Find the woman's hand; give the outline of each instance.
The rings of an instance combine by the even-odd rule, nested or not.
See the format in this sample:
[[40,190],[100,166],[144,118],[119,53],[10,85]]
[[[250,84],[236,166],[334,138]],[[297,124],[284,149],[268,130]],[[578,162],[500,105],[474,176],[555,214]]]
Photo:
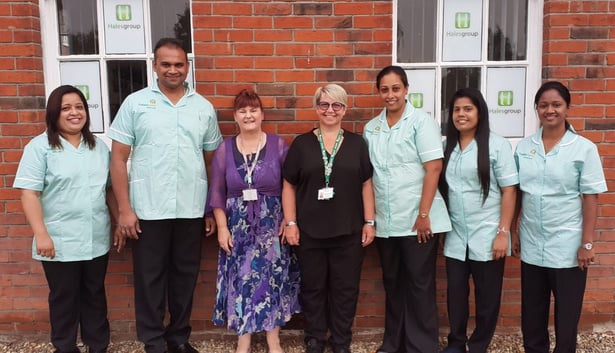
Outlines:
[[283,237],[288,244],[292,246],[298,246],[300,237],[299,229],[297,224],[293,222],[292,221],[290,225],[286,224],[284,226],[284,235]]
[[508,248],[508,232],[503,232],[505,231],[498,230],[493,242],[493,246],[492,250],[493,254],[493,259],[496,260],[506,257]]
[[126,241],[126,237],[121,231],[120,227],[116,225],[114,225],[113,227],[112,225],[113,242],[113,246],[115,246],[117,250],[117,253],[120,253],[123,248],[125,247]]
[[140,226],[139,221],[135,213],[131,210],[128,212],[120,212],[118,219],[118,224],[120,231],[122,235],[128,238],[135,239],[139,239],[139,233],[141,233],[141,229]]
[[219,228],[218,229],[218,242],[220,247],[227,255],[231,255],[231,250],[234,246],[230,232],[228,228],[226,227],[221,227]]
[[581,246],[578,251],[577,253],[578,265],[581,270],[585,270],[585,269],[589,268],[590,265],[594,263],[595,257],[594,250],[592,249],[589,250]]
[[362,246],[365,247],[371,244],[373,241],[375,237],[375,228],[373,225],[365,224],[364,225],[362,229]]
[[428,214],[426,217],[422,217],[419,215],[416,219],[415,223],[412,229],[412,232],[416,230],[417,234],[417,239],[418,243],[427,243],[428,240],[434,237],[433,231],[432,233],[431,229],[430,220]]
[[36,250],[38,255],[52,259],[55,257],[55,249],[53,241],[48,234],[44,234],[36,237]]

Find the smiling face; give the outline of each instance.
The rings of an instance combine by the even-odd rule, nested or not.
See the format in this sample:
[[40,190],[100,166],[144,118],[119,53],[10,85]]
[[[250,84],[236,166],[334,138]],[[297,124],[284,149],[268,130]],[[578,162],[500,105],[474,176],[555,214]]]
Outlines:
[[536,104],[537,115],[544,129],[565,129],[565,121],[567,117],[569,108],[568,105],[564,99],[556,89],[548,89],[542,93]]
[[392,72],[385,75],[380,79],[379,86],[379,91],[380,97],[386,108],[389,113],[396,113],[405,108],[406,101],[406,97],[408,93],[408,87],[405,86],[401,78],[397,73]]
[[82,130],[87,121],[87,116],[85,108],[86,102],[82,101],[78,94],[74,93],[68,93],[62,96],[61,108],[57,123],[58,129],[61,135],[67,139],[71,136],[81,135]]
[[478,108],[473,103],[471,99],[467,97],[460,97],[455,100],[453,107],[453,113],[452,117],[455,128],[459,131],[460,135],[468,134],[473,136],[476,132],[479,120]]
[[238,125],[241,132],[245,132],[260,131],[262,122],[264,118],[264,113],[261,107],[256,107],[247,105],[249,106],[241,107],[234,111],[234,119]]
[[324,127],[325,126],[332,127],[337,126],[341,126],[341,121],[346,112],[347,108],[344,104],[336,100],[332,97],[326,93],[323,93],[320,98],[319,102],[316,106],[316,111],[319,117],[320,125]]
[[159,87],[163,92],[175,92],[179,90],[183,90],[183,85],[187,76],[189,65],[187,61],[186,54],[183,49],[169,46],[162,46],[156,50],[155,57],[153,64],[153,68],[157,75]]

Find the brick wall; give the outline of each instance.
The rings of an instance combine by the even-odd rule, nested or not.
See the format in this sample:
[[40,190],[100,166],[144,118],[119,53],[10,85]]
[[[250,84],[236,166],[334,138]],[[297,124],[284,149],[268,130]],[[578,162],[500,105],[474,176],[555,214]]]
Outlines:
[[[311,99],[315,88],[327,82],[341,83],[349,91],[351,109],[345,120],[345,127],[360,132],[364,122],[379,112],[380,102],[375,95],[374,78],[380,68],[391,63],[392,41],[392,1],[256,1],[250,2],[193,0],[194,44],[197,90],[210,99],[217,108],[221,127],[225,134],[235,133],[231,110],[232,97],[243,87],[252,87],[261,94],[266,108],[265,130],[291,138],[315,125]],[[31,137],[43,131],[44,92],[38,1],[0,1],[0,154],[0,336],[47,334],[48,326],[46,295],[47,289],[40,264],[30,258],[31,233],[21,210],[18,193],[11,187],[22,148]],[[615,189],[615,132],[615,28],[615,3],[607,1],[572,1],[545,1],[543,68],[543,79],[556,79],[566,82],[573,92],[572,122],[576,128],[599,145],[610,189]],[[582,321],[582,330],[597,330],[615,327],[615,195],[608,193],[601,196],[596,248],[599,255],[597,263],[590,271]],[[130,249],[120,254],[112,253],[107,279],[110,317],[115,337],[134,338],[132,275]],[[356,329],[381,328],[383,324],[383,295],[377,254],[373,246],[368,249],[362,276],[360,300],[356,322]],[[193,316],[196,332],[212,332],[211,313],[215,288],[216,240],[208,237],[204,242],[202,268],[196,292]],[[518,332],[520,323],[519,260],[507,259],[502,310],[498,330],[502,332]],[[442,327],[446,324],[444,268],[441,256],[438,271],[438,296]],[[296,328],[301,326],[300,318],[290,325]]]

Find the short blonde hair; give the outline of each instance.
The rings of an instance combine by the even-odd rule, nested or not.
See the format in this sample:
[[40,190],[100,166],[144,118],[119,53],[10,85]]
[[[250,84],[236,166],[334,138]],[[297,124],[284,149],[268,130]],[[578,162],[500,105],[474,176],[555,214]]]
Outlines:
[[347,108],[347,93],[344,88],[339,85],[335,84],[328,84],[328,85],[320,87],[317,89],[314,95],[313,102],[314,106],[317,106],[320,102],[322,95],[326,94],[332,98],[337,102],[344,104]]

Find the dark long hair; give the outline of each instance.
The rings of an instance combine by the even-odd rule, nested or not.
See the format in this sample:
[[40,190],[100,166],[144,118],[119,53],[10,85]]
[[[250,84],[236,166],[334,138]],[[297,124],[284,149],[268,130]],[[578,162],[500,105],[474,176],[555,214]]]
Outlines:
[[61,133],[59,129],[58,122],[60,116],[63,96],[67,94],[74,93],[78,95],[84,106],[86,117],[86,121],[81,131],[83,137],[88,145],[89,149],[94,149],[96,144],[95,138],[89,128],[90,126],[90,117],[89,110],[86,98],[80,90],[73,86],[69,85],[62,85],[52,91],[48,99],[46,109],[46,125],[49,145],[53,148],[62,149],[62,145],[60,139]]
[[490,187],[490,170],[489,147],[489,140],[490,132],[488,107],[483,96],[479,90],[472,88],[461,88],[453,96],[450,101],[448,109],[448,121],[446,131],[446,145],[444,151],[443,171],[440,176],[440,189],[444,198],[448,201],[448,185],[446,182],[446,171],[450,157],[452,152],[459,142],[459,132],[454,125],[453,114],[455,101],[460,98],[469,98],[477,109],[478,113],[478,121],[474,139],[477,145],[477,171],[481,187],[482,198],[484,203],[488,196]]
[[[566,103],[566,105],[569,109],[571,101],[571,96],[569,91],[567,87],[560,82],[556,81],[548,81],[543,83],[536,93],[534,100],[535,108],[536,109],[541,97],[543,93],[549,90],[554,90],[558,92],[558,93]],[[574,132],[571,128],[571,126],[567,119],[565,119],[565,129]]]

